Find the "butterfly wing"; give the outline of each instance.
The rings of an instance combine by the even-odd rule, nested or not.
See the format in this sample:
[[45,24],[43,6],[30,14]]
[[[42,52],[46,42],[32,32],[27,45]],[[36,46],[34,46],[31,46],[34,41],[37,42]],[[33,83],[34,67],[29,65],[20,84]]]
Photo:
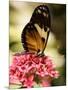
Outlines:
[[22,40],[23,48],[24,46],[25,51],[30,52],[36,53],[43,50],[43,49],[45,45],[45,40],[42,39],[42,38],[35,27],[34,24],[30,23],[28,23],[25,27],[23,31],[21,36]]
[[[50,14],[49,9],[46,5],[41,5],[36,8],[35,9],[30,20],[30,21],[25,27],[22,33],[22,41],[24,49],[29,52],[40,52],[41,51],[43,53],[46,47],[48,39],[51,26]],[[45,31],[46,35],[44,34]],[[44,29],[44,33],[43,30],[43,28]],[[40,32],[41,30],[42,32]],[[43,34],[41,33],[43,32]]]
[[43,50],[42,49],[41,54],[44,54],[44,51],[46,47],[49,35],[50,31],[50,28],[46,26],[44,27],[46,28],[40,28],[38,24],[34,24],[41,37],[43,41],[44,43],[45,41],[45,44]]

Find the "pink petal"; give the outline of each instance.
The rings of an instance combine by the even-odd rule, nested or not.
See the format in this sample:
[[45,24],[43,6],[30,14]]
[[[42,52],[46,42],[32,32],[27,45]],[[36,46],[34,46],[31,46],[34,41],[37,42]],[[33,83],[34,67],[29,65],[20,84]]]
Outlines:
[[49,82],[47,81],[43,81],[41,84],[42,87],[47,87],[51,86]]

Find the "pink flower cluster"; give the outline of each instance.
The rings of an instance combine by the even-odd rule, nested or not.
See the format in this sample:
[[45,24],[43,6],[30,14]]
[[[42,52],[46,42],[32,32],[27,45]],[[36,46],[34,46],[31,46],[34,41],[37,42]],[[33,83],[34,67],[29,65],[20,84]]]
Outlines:
[[[10,67],[9,77],[10,79],[10,83],[21,83],[23,87],[28,87],[26,88],[30,87],[34,87],[35,84],[40,84],[40,86],[50,86],[50,82],[47,80],[42,78],[50,77],[48,78],[58,78],[59,74],[58,71],[55,70],[55,65],[53,64],[51,59],[47,56],[41,56],[43,57],[39,56],[35,55],[37,54],[29,53],[23,53],[25,54],[14,55],[13,57],[13,61]],[[38,77],[38,81],[37,83],[37,79]]]

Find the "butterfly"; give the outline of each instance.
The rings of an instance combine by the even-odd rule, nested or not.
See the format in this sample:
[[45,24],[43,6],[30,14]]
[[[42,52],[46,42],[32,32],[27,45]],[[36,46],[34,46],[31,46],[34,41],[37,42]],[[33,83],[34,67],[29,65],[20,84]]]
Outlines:
[[51,28],[51,20],[49,8],[45,5],[41,5],[37,7],[36,7],[33,13],[29,22],[27,23],[22,32],[21,37],[22,44],[26,52],[36,53],[39,54],[43,55],[44,53],[44,51],[46,47],[49,35]]

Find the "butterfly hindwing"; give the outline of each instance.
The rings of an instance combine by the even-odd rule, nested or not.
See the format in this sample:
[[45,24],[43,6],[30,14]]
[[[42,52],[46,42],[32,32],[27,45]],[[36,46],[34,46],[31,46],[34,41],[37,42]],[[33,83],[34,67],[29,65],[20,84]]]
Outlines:
[[21,35],[22,39],[22,41],[24,49],[29,52],[35,52],[33,53],[40,51],[42,51],[44,47],[45,43],[42,39],[34,25],[35,24],[29,23],[25,26],[25,27],[22,33],[22,37]]

